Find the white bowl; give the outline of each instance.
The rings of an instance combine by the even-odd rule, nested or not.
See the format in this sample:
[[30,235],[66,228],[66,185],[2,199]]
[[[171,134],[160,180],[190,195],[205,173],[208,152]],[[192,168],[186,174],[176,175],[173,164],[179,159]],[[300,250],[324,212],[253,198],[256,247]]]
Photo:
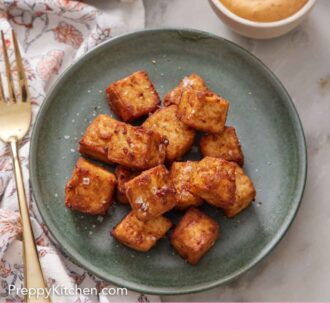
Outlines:
[[258,39],[269,39],[273,38],[278,37],[287,33],[296,27],[304,20],[315,4],[317,0],[310,0],[297,12],[293,15],[285,19],[277,21],[271,22],[257,22],[242,18],[232,12],[228,9],[218,0],[209,0],[210,5],[219,18],[230,28],[237,33],[247,37]]

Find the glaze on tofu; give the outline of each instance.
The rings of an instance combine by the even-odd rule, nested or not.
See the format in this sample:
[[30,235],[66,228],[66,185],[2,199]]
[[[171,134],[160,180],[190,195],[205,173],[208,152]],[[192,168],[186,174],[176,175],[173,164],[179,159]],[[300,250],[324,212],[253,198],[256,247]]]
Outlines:
[[176,192],[168,171],[165,166],[160,165],[149,170],[143,172],[138,176],[126,183],[126,195],[133,210],[138,218],[144,221],[152,219],[157,217],[172,209],[172,208],[176,206]]
[[208,90],[208,88],[203,79],[198,75],[194,73],[184,78],[180,81],[180,82],[177,87],[167,93],[164,98],[163,101],[164,106],[168,106],[173,104],[178,106],[180,102],[182,93],[184,89],[190,88],[200,92],[204,92]]
[[197,206],[201,205],[203,201],[200,197],[195,195],[191,193],[192,179],[195,172],[196,172],[198,163],[191,161],[185,162],[174,162],[171,167],[170,173],[172,181],[176,190],[176,195],[177,203],[176,208],[182,210],[183,210],[191,206]]
[[160,104],[160,99],[158,94],[147,73],[143,71],[138,71],[127,77],[110,84],[106,89],[106,93],[111,110],[117,114],[123,121],[128,122],[138,118],[156,110]]
[[158,240],[165,236],[165,235],[172,225],[171,221],[166,218],[162,216],[157,217],[147,221],[142,221],[137,218],[134,212],[130,212],[119,224],[115,226],[111,233],[118,241],[127,246],[133,249],[138,251],[145,252],[149,251],[153,246],[155,246]]
[[195,194],[216,207],[227,208],[234,205],[236,188],[235,178],[236,164],[224,160],[219,158],[205,157],[197,164],[197,170],[193,176],[192,180],[191,191]]
[[113,133],[109,138],[108,145],[108,160],[126,167],[138,170],[145,170],[164,163],[166,154],[166,140],[157,133],[141,127],[132,126],[126,123],[118,122]]
[[177,114],[177,105],[173,105],[168,107],[161,109],[157,111],[153,114],[144,122],[143,127],[144,127],[158,133],[159,134],[167,139],[168,143],[166,150],[166,160],[170,163],[178,159],[186,153],[192,146],[194,141],[195,135],[195,130],[188,126],[178,119]]
[[79,143],[80,145],[79,149],[80,153],[81,153],[94,159],[109,163],[108,156],[107,158],[108,150],[108,144],[111,134],[113,134],[114,129],[118,121],[106,115],[102,114],[96,117],[86,130]]
[[183,91],[178,110],[178,118],[189,126],[201,131],[212,133],[221,133],[224,129],[227,117],[229,106],[229,102],[212,92],[199,92],[192,89],[187,89]]
[[83,158],[79,158],[77,162],[74,170],[70,179],[67,183],[65,189],[66,196],[65,199],[65,205],[70,209],[94,215],[105,215],[112,201],[116,183],[116,178],[112,173],[103,168],[88,161]]
[[190,208],[175,228],[171,237],[171,243],[178,253],[191,264],[195,266],[199,261],[215,243],[219,236],[220,232],[220,225],[211,218],[195,208]]
[[218,134],[208,134],[202,137],[200,141],[200,146],[201,152],[204,157],[208,156],[213,157],[220,158],[237,163],[239,166],[243,166],[244,162],[244,158],[241,147],[240,142],[237,136],[236,131],[234,127],[225,127],[222,133]]
[[256,192],[253,182],[251,180],[244,172],[239,166],[236,166],[235,176],[236,180],[236,186],[235,201],[233,205],[229,207],[224,209],[224,212],[227,217],[231,218],[235,216],[250,205],[255,198]]
[[126,194],[125,184],[132,179],[140,174],[140,172],[139,171],[135,171],[129,170],[128,169],[120,165],[116,167],[116,169],[115,173],[117,180],[117,184],[116,197],[117,201],[123,204],[129,204]]

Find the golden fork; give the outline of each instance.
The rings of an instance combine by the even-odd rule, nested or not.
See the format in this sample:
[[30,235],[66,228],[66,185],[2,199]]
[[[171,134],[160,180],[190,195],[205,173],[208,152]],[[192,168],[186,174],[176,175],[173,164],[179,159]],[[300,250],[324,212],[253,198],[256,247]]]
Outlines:
[[[12,29],[12,37],[18,75],[19,95],[16,97],[14,86],[6,43],[3,31],[1,33],[3,55],[6,71],[8,90],[8,94],[6,98],[0,74],[0,138],[4,143],[8,143],[10,147],[18,195],[18,200],[21,218],[23,242],[24,280],[24,286],[31,294],[40,288],[39,293],[45,292],[46,285],[43,276],[33,236],[27,204],[18,152],[18,144],[28,132],[30,126],[32,114],[31,104],[28,89],[23,63],[15,34]],[[42,295],[25,295],[27,302],[50,302]]]

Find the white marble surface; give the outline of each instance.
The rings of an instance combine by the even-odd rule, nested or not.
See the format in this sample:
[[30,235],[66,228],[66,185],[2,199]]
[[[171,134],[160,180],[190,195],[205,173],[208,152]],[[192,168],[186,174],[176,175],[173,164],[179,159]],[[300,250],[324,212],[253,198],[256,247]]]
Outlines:
[[328,255],[330,250],[330,200],[328,191],[330,187],[330,23],[329,15],[330,9],[330,0],[320,0],[311,15],[299,28],[287,35],[278,39],[267,41],[257,41],[238,36],[227,29],[211,10],[207,0],[144,0],[146,11],[146,27],[163,27],[174,26],[189,27],[208,31],[231,40],[250,50],[271,68],[284,84],[291,95],[298,109],[305,131],[308,147],[309,167],[307,184],[303,201],[296,219],[285,237],[275,250],[262,262],[256,267],[231,284],[198,294],[179,296],[163,297],[163,301],[330,301],[330,259]]

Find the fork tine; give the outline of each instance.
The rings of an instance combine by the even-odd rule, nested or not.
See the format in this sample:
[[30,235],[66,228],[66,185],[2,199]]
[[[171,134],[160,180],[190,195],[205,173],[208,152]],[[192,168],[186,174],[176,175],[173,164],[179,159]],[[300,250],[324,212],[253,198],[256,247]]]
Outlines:
[[14,46],[15,55],[17,68],[18,71],[19,83],[20,90],[22,102],[25,102],[29,100],[29,94],[27,81],[25,73],[24,66],[20,51],[17,40],[16,35],[14,30],[12,30],[12,38]]
[[5,102],[5,99],[4,94],[2,81],[1,74],[0,75],[0,103],[3,102]]
[[15,95],[13,82],[12,77],[10,64],[8,54],[3,31],[1,31],[1,37],[2,41],[3,53],[6,70],[7,80],[8,84],[9,96],[9,101],[12,102],[16,102],[16,97]]

